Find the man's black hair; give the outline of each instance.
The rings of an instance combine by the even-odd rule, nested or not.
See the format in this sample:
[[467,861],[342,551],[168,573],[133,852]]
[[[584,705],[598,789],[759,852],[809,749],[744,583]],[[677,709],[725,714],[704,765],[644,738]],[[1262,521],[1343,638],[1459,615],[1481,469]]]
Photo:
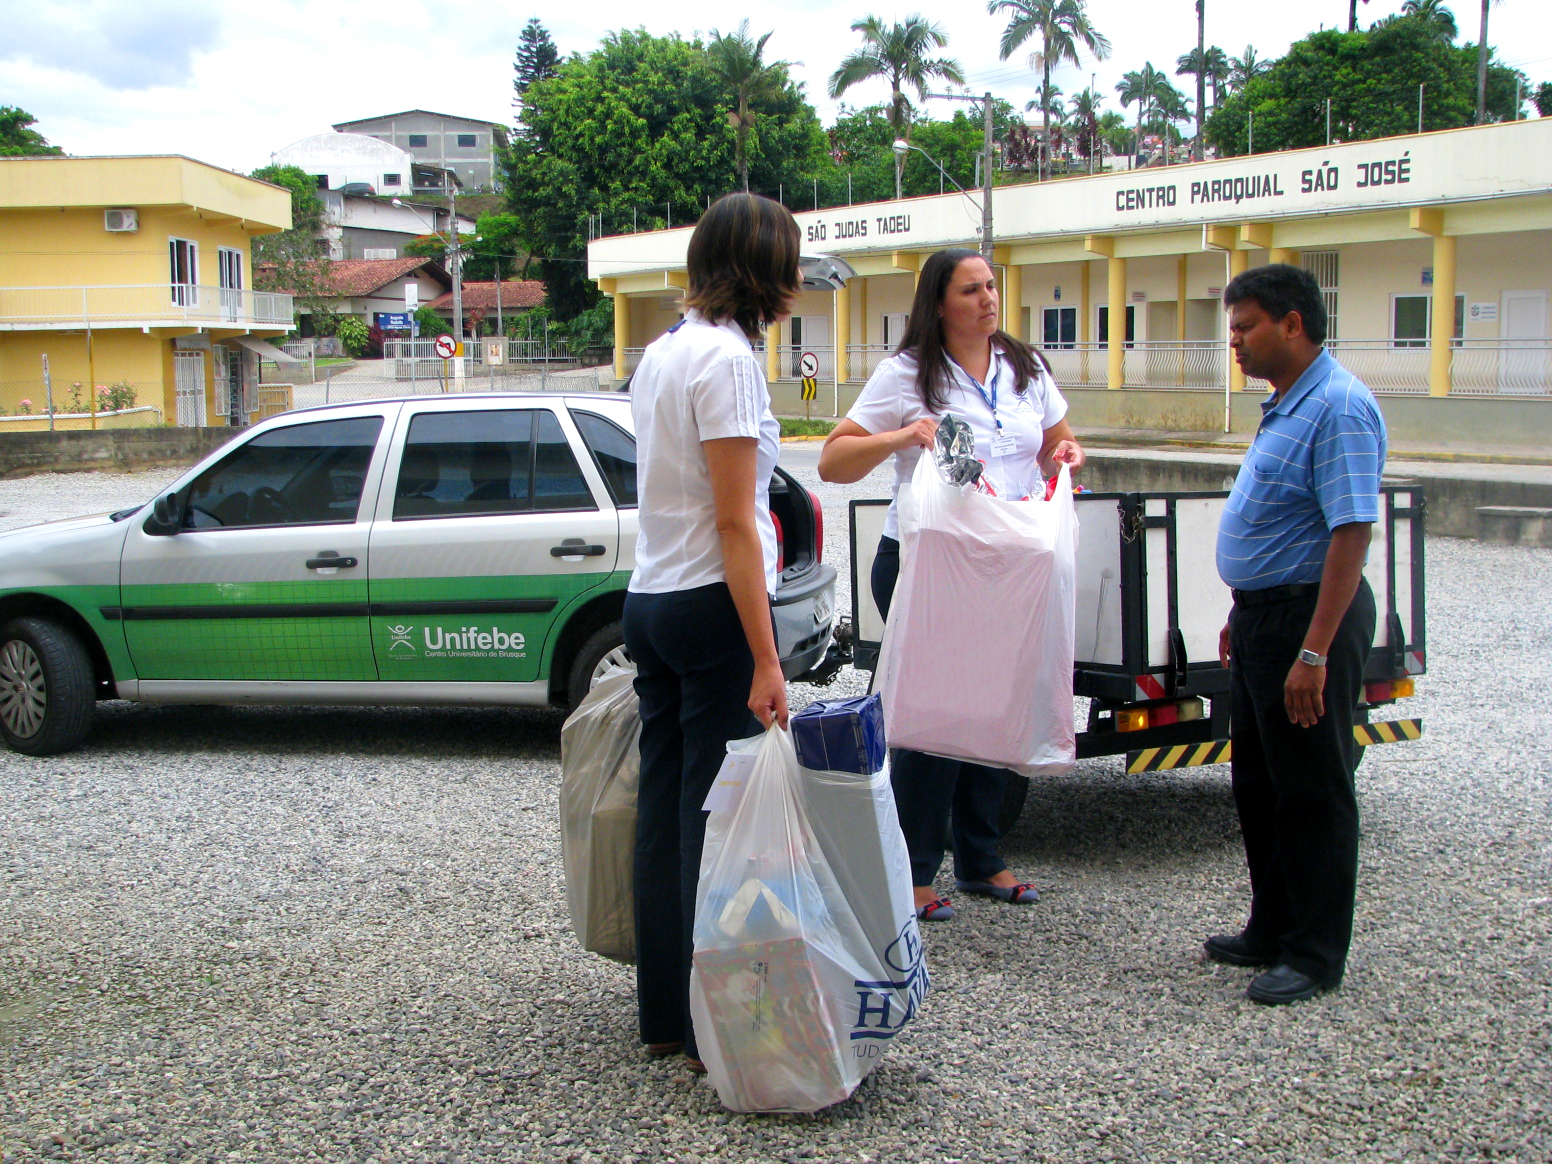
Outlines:
[[1231,280],[1223,292],[1223,303],[1228,308],[1246,300],[1253,300],[1276,322],[1295,311],[1300,314],[1305,335],[1317,345],[1325,343],[1327,328],[1327,314],[1322,293],[1314,276],[1304,269],[1287,264],[1271,264],[1247,270]]

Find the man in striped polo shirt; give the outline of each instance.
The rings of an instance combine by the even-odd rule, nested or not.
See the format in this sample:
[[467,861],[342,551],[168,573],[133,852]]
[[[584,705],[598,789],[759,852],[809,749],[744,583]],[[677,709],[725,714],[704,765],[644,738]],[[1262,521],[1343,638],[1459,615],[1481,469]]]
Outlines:
[[1358,756],[1352,726],[1375,628],[1375,601],[1363,573],[1386,453],[1385,425],[1372,393],[1324,350],[1326,311],[1316,279],[1298,267],[1276,264],[1245,271],[1225,288],[1232,351],[1245,375],[1268,380],[1274,390],[1222,514],[1217,545],[1217,568],[1235,601],[1220,638],[1220,656],[1231,673],[1232,785],[1244,839],[1252,894],[1249,920],[1241,933],[1207,938],[1207,956],[1234,965],[1271,967],[1250,982],[1248,997],[1267,1005],[1294,1002],[1336,987],[1343,976],[1354,914],[1359,820],[1353,776]]

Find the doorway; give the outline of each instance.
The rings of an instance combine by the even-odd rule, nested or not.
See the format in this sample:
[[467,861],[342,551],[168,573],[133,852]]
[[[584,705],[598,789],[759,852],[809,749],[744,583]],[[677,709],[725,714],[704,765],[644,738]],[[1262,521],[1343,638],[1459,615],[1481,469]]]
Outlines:
[[1502,344],[1499,365],[1499,392],[1515,394],[1548,394],[1549,352],[1547,342],[1548,296],[1546,290],[1515,290],[1502,292],[1500,336]]

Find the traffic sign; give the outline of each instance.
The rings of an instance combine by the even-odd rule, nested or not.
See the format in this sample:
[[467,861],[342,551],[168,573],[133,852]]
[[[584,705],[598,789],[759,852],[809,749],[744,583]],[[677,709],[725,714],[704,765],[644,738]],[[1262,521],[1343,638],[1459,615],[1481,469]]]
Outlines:
[[384,331],[409,331],[411,324],[411,315],[407,313],[378,313],[378,326]]
[[817,382],[815,378],[811,376],[804,376],[801,382],[801,399],[804,401],[812,401],[816,399],[817,391]]
[[812,352],[803,352],[800,357],[799,364],[799,370],[802,377],[807,379],[816,378],[819,370],[819,360],[816,354]]
[[442,334],[435,338],[434,345],[435,355],[445,360],[453,358],[455,354],[457,345],[453,336],[448,334]]
[[412,315],[419,305],[419,284],[411,280],[404,285],[404,299],[406,311]]

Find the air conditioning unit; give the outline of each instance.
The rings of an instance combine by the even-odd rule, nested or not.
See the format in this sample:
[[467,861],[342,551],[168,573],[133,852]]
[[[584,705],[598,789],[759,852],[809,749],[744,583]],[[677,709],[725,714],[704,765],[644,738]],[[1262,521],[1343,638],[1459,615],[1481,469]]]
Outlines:
[[105,230],[111,232],[133,232],[138,231],[138,211],[132,208],[127,209],[105,209]]

